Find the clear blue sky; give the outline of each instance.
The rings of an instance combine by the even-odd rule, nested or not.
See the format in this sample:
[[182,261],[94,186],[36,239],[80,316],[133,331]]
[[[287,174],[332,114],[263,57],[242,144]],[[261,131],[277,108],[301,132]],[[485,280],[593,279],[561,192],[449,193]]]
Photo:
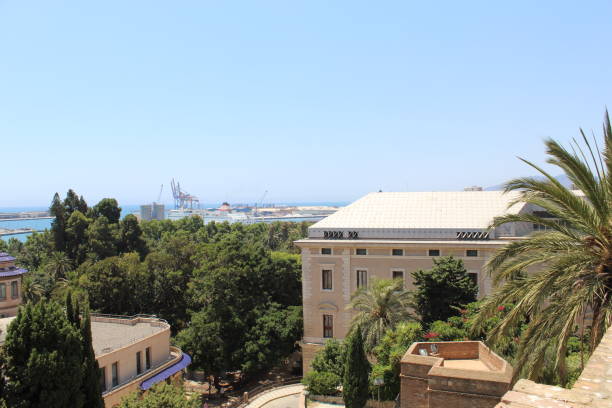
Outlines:
[[465,2],[352,1],[37,1],[0,0],[0,155],[2,162],[0,206],[47,205],[55,191],[65,192],[70,186],[93,202],[104,196],[117,197],[123,205],[155,200],[162,182],[165,186],[165,201],[170,201],[169,181],[173,176],[204,202],[254,202],[268,189],[267,201],[351,201],[370,191],[455,190],[474,184],[488,186],[531,172],[514,157],[520,155],[542,163],[544,159],[542,139],[551,136],[569,142],[580,126],[600,133],[605,105],[612,106],[612,1]]

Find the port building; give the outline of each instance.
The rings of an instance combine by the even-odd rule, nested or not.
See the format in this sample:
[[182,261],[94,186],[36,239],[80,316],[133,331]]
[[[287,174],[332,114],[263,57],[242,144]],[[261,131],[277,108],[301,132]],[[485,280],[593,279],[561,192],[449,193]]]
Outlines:
[[140,215],[141,219],[145,221],[156,220],[165,220],[165,207],[163,204],[151,203],[153,204],[143,205],[140,206]]
[[347,309],[352,294],[361,286],[366,286],[374,278],[401,279],[406,289],[414,289],[411,273],[420,269],[430,269],[437,257],[451,255],[462,260],[468,272],[478,287],[478,297],[488,295],[492,289],[492,280],[484,271],[484,265],[494,252],[508,243],[532,232],[537,226],[529,224],[507,224],[500,228],[488,229],[494,218],[501,215],[536,211],[537,209],[523,203],[513,203],[520,193],[471,189],[471,191],[445,192],[385,192],[371,193],[311,226],[307,238],[294,242],[301,249],[304,314],[304,335],[302,343],[304,370],[308,370],[313,357],[328,338],[343,339],[346,335],[354,313]]

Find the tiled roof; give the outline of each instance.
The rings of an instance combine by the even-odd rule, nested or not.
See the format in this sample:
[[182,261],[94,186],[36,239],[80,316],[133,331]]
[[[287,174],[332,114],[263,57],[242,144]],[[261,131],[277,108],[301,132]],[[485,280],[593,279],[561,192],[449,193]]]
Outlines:
[[525,204],[516,204],[508,208],[509,204],[519,196],[517,192],[504,193],[500,191],[461,191],[459,192],[387,192],[371,193],[313,225],[311,229],[355,228],[360,229],[486,229],[494,217],[509,213],[517,214]]
[[171,376],[185,368],[191,364],[192,359],[187,353],[183,353],[180,361],[167,368],[141,383],[140,387],[143,391],[148,389],[154,385],[165,380]]
[[16,259],[8,254],[9,253],[0,252],[0,262],[13,261]]
[[17,268],[13,269],[5,270],[0,270],[0,277],[6,277],[17,276],[22,275],[28,272],[28,270],[23,268]]

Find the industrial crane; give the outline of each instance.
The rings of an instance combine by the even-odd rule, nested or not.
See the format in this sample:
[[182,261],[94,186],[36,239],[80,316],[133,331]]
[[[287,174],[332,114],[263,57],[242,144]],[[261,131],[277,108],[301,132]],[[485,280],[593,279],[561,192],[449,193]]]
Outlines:
[[173,195],[175,209],[183,209],[188,208],[193,209],[195,204],[197,209],[199,206],[199,201],[198,197],[191,195],[186,192],[181,190],[180,184],[179,182],[175,182],[173,178],[171,182],[171,187]]

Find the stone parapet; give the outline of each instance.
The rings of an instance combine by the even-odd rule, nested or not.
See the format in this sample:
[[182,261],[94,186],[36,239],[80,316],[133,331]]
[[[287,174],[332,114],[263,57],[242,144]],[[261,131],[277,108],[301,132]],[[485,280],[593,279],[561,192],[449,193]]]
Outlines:
[[533,407],[568,408],[584,408],[588,407],[603,408],[612,408],[612,327],[610,327],[587,363],[581,375],[571,390],[560,387],[540,384],[527,380],[519,380],[515,385],[512,390],[507,392],[503,397],[497,408],[529,408]]
[[509,389],[513,371],[509,364],[486,347],[483,343],[474,341],[456,342],[413,343],[401,360],[401,391],[400,400],[402,408],[465,408],[492,408],[500,401],[500,397]]

